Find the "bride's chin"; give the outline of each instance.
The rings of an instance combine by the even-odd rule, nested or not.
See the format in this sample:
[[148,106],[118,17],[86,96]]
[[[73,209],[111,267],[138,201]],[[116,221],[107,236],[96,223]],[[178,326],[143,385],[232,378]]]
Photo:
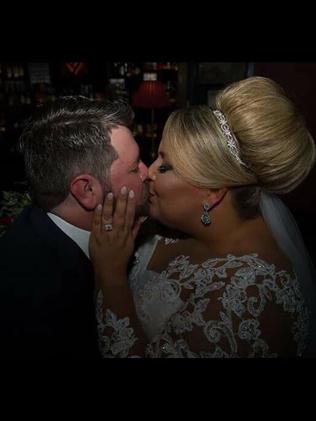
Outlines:
[[152,218],[157,219],[157,216],[153,206],[151,205],[153,204],[150,204],[148,212],[149,212],[149,216]]
[[149,205],[148,213],[150,217],[151,218],[160,222],[160,218],[161,220],[159,212],[157,211],[157,207],[152,204]]

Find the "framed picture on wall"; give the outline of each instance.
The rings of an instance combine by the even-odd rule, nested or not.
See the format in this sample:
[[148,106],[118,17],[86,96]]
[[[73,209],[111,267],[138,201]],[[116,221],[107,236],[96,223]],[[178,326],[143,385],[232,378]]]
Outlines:
[[220,63],[210,62],[202,62],[198,64],[198,83],[202,85],[224,85],[236,81],[240,80],[247,77],[248,69],[248,63],[243,63],[235,62],[231,63],[225,62]]

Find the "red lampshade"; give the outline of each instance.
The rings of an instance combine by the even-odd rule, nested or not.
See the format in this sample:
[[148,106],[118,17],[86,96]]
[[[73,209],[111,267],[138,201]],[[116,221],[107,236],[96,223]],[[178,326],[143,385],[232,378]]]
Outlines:
[[147,108],[164,108],[169,106],[169,101],[164,89],[164,85],[161,81],[153,80],[145,80],[141,82],[141,83],[133,98],[132,103],[134,107]]

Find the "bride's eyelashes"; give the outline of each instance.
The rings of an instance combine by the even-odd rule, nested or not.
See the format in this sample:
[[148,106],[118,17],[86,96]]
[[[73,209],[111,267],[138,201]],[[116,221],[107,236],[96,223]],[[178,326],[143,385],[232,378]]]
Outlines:
[[158,168],[159,173],[165,173],[167,171],[172,170],[172,166],[168,164],[161,164]]

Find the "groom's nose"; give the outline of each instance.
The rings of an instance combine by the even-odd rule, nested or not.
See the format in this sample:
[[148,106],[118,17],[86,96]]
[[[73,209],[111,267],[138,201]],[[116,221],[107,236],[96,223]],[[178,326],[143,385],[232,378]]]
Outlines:
[[148,175],[149,179],[154,180],[155,180],[156,176],[156,174],[158,166],[158,162],[157,160],[153,162],[148,169]]
[[140,177],[143,182],[148,176],[148,168],[141,160],[139,164],[140,173]]

